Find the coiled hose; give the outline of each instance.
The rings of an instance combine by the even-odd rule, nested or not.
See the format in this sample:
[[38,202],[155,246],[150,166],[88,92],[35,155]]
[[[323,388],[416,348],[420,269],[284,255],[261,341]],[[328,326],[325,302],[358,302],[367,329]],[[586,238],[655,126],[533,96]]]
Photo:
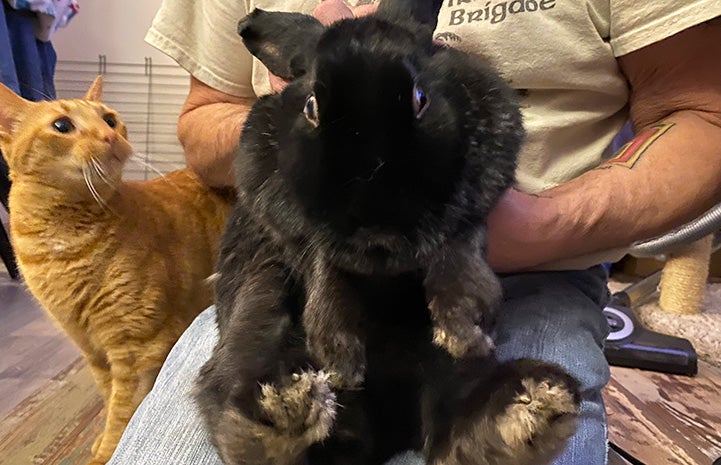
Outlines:
[[695,220],[659,237],[634,243],[630,248],[628,252],[630,255],[641,258],[646,257],[657,257],[662,256],[676,247],[697,241],[708,235],[721,230],[721,203],[710,209]]

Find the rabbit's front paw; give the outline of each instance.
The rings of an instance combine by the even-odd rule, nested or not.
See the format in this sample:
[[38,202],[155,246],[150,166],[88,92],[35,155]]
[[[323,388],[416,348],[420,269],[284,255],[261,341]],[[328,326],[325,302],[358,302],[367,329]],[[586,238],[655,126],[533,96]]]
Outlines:
[[500,436],[511,450],[537,457],[551,456],[563,447],[568,439],[575,433],[580,399],[578,391],[578,383],[557,367],[550,365],[525,361],[515,362],[518,369],[517,374],[520,378],[520,388],[514,391],[513,398],[508,399],[507,406],[495,420]]
[[482,260],[468,260],[469,256],[476,257],[477,253],[465,250],[463,244],[459,244],[429,269],[424,284],[426,288],[426,295],[434,329],[433,342],[447,351],[455,358],[486,357],[494,350],[494,342],[490,335],[493,328],[501,296],[500,282],[488,265]]
[[480,357],[486,357],[494,350],[493,338],[483,329],[491,326],[492,312],[482,313],[481,309],[487,304],[471,298],[456,299],[449,296],[439,294],[432,299],[429,306],[433,322],[433,343],[444,349],[455,358]]
[[270,384],[262,384],[261,390],[260,406],[278,432],[295,436],[305,436],[312,442],[320,441],[328,436],[334,421],[336,413],[336,397],[330,387],[329,374],[322,372],[305,372],[292,375],[292,382],[288,385],[278,388]]
[[446,325],[434,327],[433,334],[433,343],[446,350],[449,354],[455,358],[482,357],[488,356],[494,348],[494,343],[491,337],[482,330],[481,327],[467,321],[463,326]]

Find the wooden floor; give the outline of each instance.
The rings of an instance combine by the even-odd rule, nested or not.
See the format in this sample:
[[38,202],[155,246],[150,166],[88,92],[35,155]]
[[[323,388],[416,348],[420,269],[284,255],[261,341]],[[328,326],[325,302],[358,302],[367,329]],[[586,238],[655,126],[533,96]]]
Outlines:
[[[604,392],[609,418],[609,436],[612,446],[609,465],[713,465],[721,456],[721,370],[702,363],[698,377],[673,376],[616,367],[612,368],[612,381]],[[79,353],[35,303],[20,284],[11,281],[3,269],[0,273],[0,418],[58,373],[65,369],[78,357]]]
[[629,456],[646,465],[709,465],[721,463],[721,370],[701,361],[698,375],[694,377],[668,375],[657,373],[616,367],[612,367],[612,379],[604,393],[609,421],[609,438],[612,444]]
[[54,376],[69,366],[81,353],[59,330],[30,296],[21,284],[11,280],[0,261],[0,329],[0,418],[4,417],[10,410],[42,386]]

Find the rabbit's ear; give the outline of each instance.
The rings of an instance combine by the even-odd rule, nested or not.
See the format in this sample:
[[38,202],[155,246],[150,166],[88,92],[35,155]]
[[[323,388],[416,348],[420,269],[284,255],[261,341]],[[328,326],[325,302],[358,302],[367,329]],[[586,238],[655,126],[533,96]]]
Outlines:
[[413,20],[418,23],[429,26],[431,30],[435,30],[440,9],[444,0],[381,0],[381,2],[375,15],[391,22],[400,23],[405,22],[409,20]]
[[324,30],[324,26],[317,20],[311,16],[297,13],[271,12],[255,9],[238,23],[238,32],[249,51],[255,56],[274,74],[287,80],[298,78],[307,72],[313,62],[317,43]]

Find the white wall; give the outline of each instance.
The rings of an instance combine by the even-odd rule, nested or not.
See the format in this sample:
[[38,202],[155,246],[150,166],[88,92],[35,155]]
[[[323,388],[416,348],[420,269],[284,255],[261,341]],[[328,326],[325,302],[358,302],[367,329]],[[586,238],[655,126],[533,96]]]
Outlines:
[[157,0],[79,0],[80,10],[67,27],[58,30],[52,39],[59,60],[97,61],[98,55],[102,54],[106,55],[107,62],[124,63],[144,63],[144,57],[151,57],[154,64],[175,64],[172,60],[149,45],[145,43],[143,39],[161,2]]

